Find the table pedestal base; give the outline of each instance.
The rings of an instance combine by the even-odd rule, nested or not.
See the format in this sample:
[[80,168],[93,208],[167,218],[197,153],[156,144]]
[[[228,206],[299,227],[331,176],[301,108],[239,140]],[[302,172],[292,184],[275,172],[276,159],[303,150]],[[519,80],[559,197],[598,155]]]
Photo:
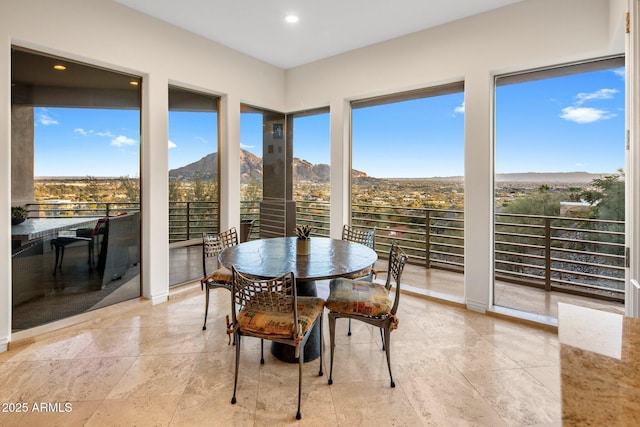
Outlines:
[[[316,324],[309,333],[310,335],[304,347],[304,362],[308,362],[317,359],[320,355],[320,351],[321,341],[319,324]],[[271,349],[271,353],[279,360],[290,363],[298,363],[299,359],[295,357],[295,351],[294,347],[288,345],[272,342]],[[317,296],[316,284],[315,281],[297,281],[297,296]]]

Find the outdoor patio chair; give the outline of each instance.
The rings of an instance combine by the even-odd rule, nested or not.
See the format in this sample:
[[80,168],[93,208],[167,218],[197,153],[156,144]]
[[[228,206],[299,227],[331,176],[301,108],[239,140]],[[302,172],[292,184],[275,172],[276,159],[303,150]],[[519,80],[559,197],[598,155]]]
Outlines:
[[55,276],[58,269],[61,269],[66,246],[79,242],[87,242],[88,246],[88,262],[90,270],[95,262],[94,257],[94,250],[97,239],[99,235],[104,234],[105,226],[108,219],[106,218],[99,218],[93,228],[81,228],[59,233],[59,235],[50,241],[51,246],[55,249],[55,262],[53,272],[53,276]]
[[200,280],[201,284],[201,289],[206,291],[206,299],[204,323],[202,329],[206,331],[206,326],[210,297],[209,293],[211,289],[219,288],[223,288],[231,291],[232,281],[232,275],[230,270],[223,266],[220,266],[209,275],[207,271],[207,259],[214,257],[217,264],[217,255],[224,249],[238,244],[238,235],[234,226],[233,228],[220,233],[203,233],[203,249],[202,253],[203,269],[203,278]]
[[[247,277],[238,272],[234,266],[232,270],[233,281],[232,302],[232,315],[233,319],[228,332],[234,334],[236,345],[236,360],[234,390],[231,403],[235,405],[242,336],[254,337],[295,347],[295,355],[298,359],[299,372],[298,385],[298,401],[296,419],[301,419],[301,392],[304,357],[304,347],[311,334],[311,328],[320,321],[320,336],[322,336],[322,320],[325,301],[321,298],[297,296],[296,279],[293,272],[288,272],[275,278],[260,280]],[[322,344],[321,342],[319,376],[323,376],[322,365]]]
[[[392,242],[389,253],[387,278],[385,285],[378,284],[366,281],[342,278],[332,279],[330,283],[330,294],[325,305],[329,311],[328,315],[330,334],[330,349],[331,353],[330,372],[328,382],[331,386],[335,346],[335,322],[337,318],[346,318],[358,320],[378,328],[384,332],[383,341],[383,348],[386,352],[386,356],[390,377],[391,388],[396,386],[392,376],[390,360],[390,332],[397,328],[398,320],[396,316],[400,295],[400,281],[404,266],[407,260],[407,256],[399,247],[397,242]],[[393,300],[390,294],[392,283],[392,278],[395,283],[395,288]]]

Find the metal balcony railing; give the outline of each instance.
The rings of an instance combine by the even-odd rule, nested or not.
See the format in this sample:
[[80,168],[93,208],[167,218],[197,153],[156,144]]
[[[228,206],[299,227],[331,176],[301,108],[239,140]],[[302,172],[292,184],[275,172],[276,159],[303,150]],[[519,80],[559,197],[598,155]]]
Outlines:
[[[551,217],[496,213],[494,227],[494,269],[496,279],[513,283],[619,301],[624,301],[625,249],[625,222],[561,217]],[[352,225],[364,228],[376,228],[376,249],[381,256],[385,256],[392,241],[396,240],[410,257],[408,262],[430,268],[437,268],[463,272],[464,266],[464,212],[457,210],[414,208],[360,204],[352,204]],[[217,232],[219,228],[219,207],[217,202],[192,201],[188,202],[169,202],[169,238],[171,243],[201,238],[203,232]],[[87,216],[98,217],[139,210],[139,203],[69,203],[52,204],[44,203],[28,205],[30,216]],[[330,206],[329,202],[297,201],[296,223],[312,225],[314,236],[328,236],[330,225]],[[241,206],[241,220],[254,220],[250,240],[259,237],[259,201],[242,201]]]

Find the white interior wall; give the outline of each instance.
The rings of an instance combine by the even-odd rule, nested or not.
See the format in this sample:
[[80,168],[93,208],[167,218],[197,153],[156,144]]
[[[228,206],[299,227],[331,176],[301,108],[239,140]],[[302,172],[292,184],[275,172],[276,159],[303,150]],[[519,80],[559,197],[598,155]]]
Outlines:
[[110,0],[22,0],[0,2],[0,159],[0,199],[4,208],[0,210],[0,351],[5,349],[11,333],[11,259],[9,209],[11,196],[10,155],[10,48],[12,44],[143,76],[142,138],[141,143],[142,164],[143,228],[143,295],[155,302],[165,301],[168,293],[168,221],[167,86],[169,82],[221,96],[225,102],[221,113],[222,125],[220,154],[223,159],[221,195],[222,206],[221,227],[239,226],[240,210],[239,183],[239,126],[240,102],[277,110],[284,110],[284,71],[272,66],[132,10]]
[[[493,95],[493,75],[616,54],[624,53],[624,0],[529,0],[479,15],[288,70],[286,74],[287,109],[296,110],[304,106],[341,105],[346,101],[456,81],[465,81],[465,220],[465,299],[469,308],[483,312],[490,306],[492,273],[493,146],[492,127]],[[333,208],[333,204],[339,200],[348,206],[348,173],[338,173],[332,169],[332,229],[349,220],[347,216],[338,219],[337,214],[347,215],[344,209]],[[349,152],[348,133],[331,132],[332,163]],[[350,113],[340,108],[331,119],[332,125]],[[349,164],[341,169],[349,170]]]

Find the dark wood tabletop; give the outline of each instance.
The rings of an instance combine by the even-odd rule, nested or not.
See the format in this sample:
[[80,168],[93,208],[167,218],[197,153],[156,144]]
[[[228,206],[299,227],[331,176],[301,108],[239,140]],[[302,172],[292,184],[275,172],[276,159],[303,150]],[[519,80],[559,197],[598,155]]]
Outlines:
[[230,269],[233,264],[239,272],[261,278],[276,277],[289,271],[293,271],[298,281],[312,281],[347,276],[365,269],[373,264],[378,259],[375,251],[364,245],[343,240],[320,237],[313,237],[309,240],[310,248],[309,255],[298,255],[296,249],[298,237],[282,237],[249,241],[223,250],[219,256],[219,263]]

